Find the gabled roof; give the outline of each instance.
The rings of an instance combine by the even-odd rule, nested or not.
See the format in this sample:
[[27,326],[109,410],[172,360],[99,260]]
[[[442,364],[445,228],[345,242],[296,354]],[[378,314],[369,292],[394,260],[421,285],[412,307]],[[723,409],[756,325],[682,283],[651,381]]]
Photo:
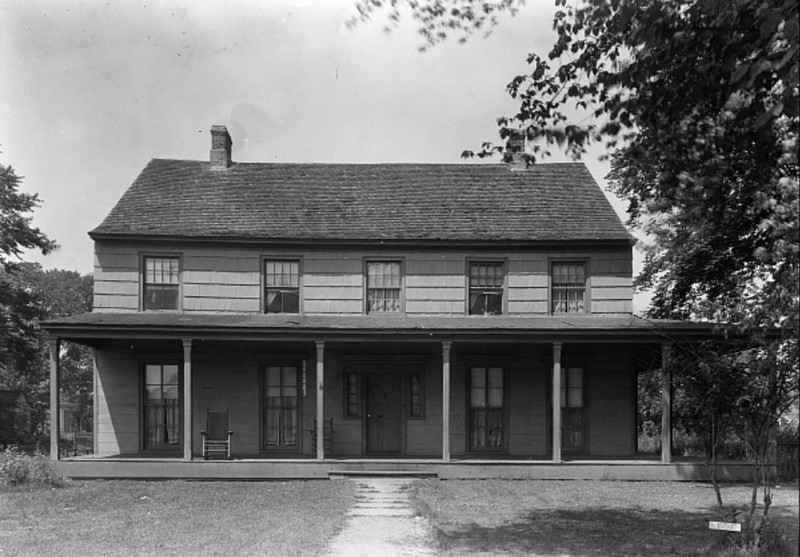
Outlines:
[[95,239],[135,237],[281,241],[384,242],[507,242],[542,243],[566,241],[609,242],[629,242],[633,240],[585,166],[580,163],[537,164],[529,169],[511,170],[506,165],[382,164],[300,164],[236,163],[224,170],[210,170],[208,162],[152,159],[103,222],[89,234]]

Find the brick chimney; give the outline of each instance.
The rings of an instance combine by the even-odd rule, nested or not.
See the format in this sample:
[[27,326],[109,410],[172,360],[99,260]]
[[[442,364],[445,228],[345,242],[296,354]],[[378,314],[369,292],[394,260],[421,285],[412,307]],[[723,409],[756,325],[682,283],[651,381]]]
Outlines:
[[515,133],[509,137],[506,143],[506,151],[504,156],[504,160],[512,170],[526,169],[527,165],[523,155],[525,148],[525,136],[521,133]]
[[225,170],[232,165],[232,160],[231,156],[232,148],[232,142],[231,137],[226,127],[222,125],[213,125],[211,129],[212,143],[210,153],[210,170]]

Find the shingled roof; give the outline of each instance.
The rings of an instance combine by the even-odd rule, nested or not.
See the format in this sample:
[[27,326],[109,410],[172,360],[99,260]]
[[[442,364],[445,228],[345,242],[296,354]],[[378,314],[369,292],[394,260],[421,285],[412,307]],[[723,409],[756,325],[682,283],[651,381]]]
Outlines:
[[631,237],[587,169],[580,163],[537,164],[529,169],[511,170],[507,165],[379,164],[307,164],[235,163],[223,170],[211,170],[207,161],[166,160],[152,159],[103,222],[89,234],[94,238],[145,237],[280,241],[406,242],[423,241],[462,242],[540,242],[577,241],[630,242]]

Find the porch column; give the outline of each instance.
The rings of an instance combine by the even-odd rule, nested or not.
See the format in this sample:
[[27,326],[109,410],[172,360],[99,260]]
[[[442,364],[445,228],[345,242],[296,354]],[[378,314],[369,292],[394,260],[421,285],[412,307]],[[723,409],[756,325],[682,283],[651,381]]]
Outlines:
[[60,419],[59,393],[60,389],[59,366],[60,362],[60,341],[56,338],[48,338],[50,373],[50,456],[51,460],[59,460],[59,453]]
[[316,341],[316,380],[317,384],[316,395],[316,457],[317,461],[323,461],[325,457],[324,450],[324,351],[325,341]]
[[671,344],[664,343],[661,345],[662,367],[662,420],[661,443],[662,447],[661,456],[662,463],[671,463],[672,434],[671,415],[671,375],[668,366],[670,354]]
[[93,379],[93,413],[92,442],[92,448],[93,454],[98,454],[99,450],[98,429],[97,422],[99,414],[99,399],[98,395],[99,373],[97,349],[93,348],[92,353]]
[[555,462],[561,462],[561,361],[562,343],[553,343],[553,359],[552,382],[552,460]]
[[450,462],[450,445],[449,441],[450,419],[450,359],[451,341],[443,341],[442,344],[442,431],[442,458],[443,462]]
[[184,461],[191,461],[193,454],[193,422],[192,385],[192,373],[191,369],[192,349],[192,339],[183,339],[183,379],[184,383],[183,402],[183,435]]

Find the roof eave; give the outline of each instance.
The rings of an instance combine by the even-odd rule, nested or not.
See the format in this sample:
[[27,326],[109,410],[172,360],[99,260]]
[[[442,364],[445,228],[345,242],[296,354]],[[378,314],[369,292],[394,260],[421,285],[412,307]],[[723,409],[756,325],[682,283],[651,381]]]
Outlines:
[[330,238],[270,238],[231,236],[205,236],[161,235],[126,233],[119,234],[99,232],[95,229],[89,233],[90,238],[95,241],[163,243],[200,244],[249,244],[311,247],[320,245],[417,247],[436,246],[471,247],[505,246],[524,247],[562,247],[566,245],[593,246],[634,246],[638,241],[631,236],[622,238],[533,239],[490,239],[486,240],[464,239],[385,239],[378,238],[354,239]]

